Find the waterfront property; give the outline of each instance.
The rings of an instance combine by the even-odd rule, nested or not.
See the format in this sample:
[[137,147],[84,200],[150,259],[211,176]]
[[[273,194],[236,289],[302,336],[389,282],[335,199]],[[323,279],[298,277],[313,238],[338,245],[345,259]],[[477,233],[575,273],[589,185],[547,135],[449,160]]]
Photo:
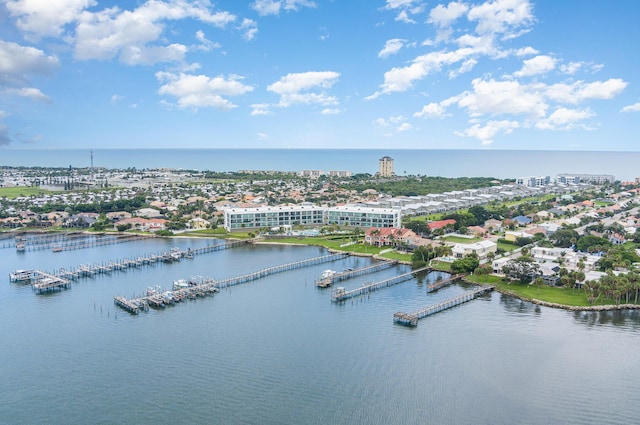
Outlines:
[[401,211],[393,209],[377,208],[359,206],[321,207],[310,205],[295,205],[293,206],[281,206],[249,208],[229,208],[224,210],[224,226],[227,231],[293,226],[309,226],[336,225],[353,228],[357,227],[362,228],[374,227],[378,228],[389,227],[401,227]]

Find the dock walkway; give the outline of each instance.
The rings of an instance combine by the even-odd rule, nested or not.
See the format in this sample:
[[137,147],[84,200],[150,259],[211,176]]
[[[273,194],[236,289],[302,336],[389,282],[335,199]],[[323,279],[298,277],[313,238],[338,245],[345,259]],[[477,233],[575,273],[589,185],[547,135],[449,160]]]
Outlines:
[[129,300],[121,296],[114,297],[114,303],[125,310],[133,314],[137,314],[142,310],[144,306],[163,307],[177,303],[185,299],[193,299],[198,297],[212,295],[221,289],[237,285],[258,279],[273,274],[318,264],[337,260],[347,255],[346,253],[337,253],[298,261],[264,269],[251,273],[239,276],[216,281],[212,279],[204,279],[202,283],[196,284],[188,287],[170,291],[161,292],[152,290],[145,296],[136,298]]
[[363,287],[348,291],[341,287],[335,289],[332,293],[332,302],[340,302],[358,296],[370,293],[382,288],[391,286],[413,279],[416,274],[421,272],[430,270],[430,267],[423,267],[404,274],[399,275],[392,278],[362,286]]
[[347,270],[342,272],[338,272],[324,278],[319,279],[314,283],[321,288],[326,288],[339,281],[346,280],[358,276],[370,273],[372,273],[389,268],[397,264],[399,262],[395,260],[391,260],[389,261],[382,261],[372,265],[353,270]]
[[442,288],[450,285],[455,281],[459,279],[463,276],[465,275],[462,274],[456,274],[448,277],[444,279],[437,280],[432,284],[427,286],[427,292],[432,292]]
[[481,287],[467,291],[460,295],[456,296],[414,312],[410,313],[398,312],[394,314],[394,322],[408,326],[417,326],[418,320],[437,313],[470,301],[478,297],[494,290],[496,286],[483,286]]
[[[114,271],[123,271],[134,268],[140,268],[147,265],[152,265],[161,262],[170,263],[192,258],[197,255],[223,250],[250,243],[253,240],[242,240],[220,244],[208,245],[200,248],[186,249],[173,248],[169,251],[148,254],[136,257],[109,260],[101,263],[85,264],[69,268],[61,268],[51,272],[36,270],[18,270],[9,274],[10,282],[30,284],[36,289],[42,287],[51,287],[53,283],[43,286],[43,277],[47,275],[47,279],[53,279],[59,284],[55,289],[70,288],[70,281],[76,281],[82,278],[87,278],[102,274],[108,274]],[[39,282],[38,288],[33,285]]]

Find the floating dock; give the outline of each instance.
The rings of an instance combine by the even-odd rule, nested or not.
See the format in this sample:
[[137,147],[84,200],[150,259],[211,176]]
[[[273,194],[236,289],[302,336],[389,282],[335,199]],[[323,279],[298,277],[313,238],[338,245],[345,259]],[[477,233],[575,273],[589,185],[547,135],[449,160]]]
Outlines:
[[362,286],[362,287],[353,290],[347,291],[342,287],[336,288],[332,293],[332,302],[340,302],[358,296],[368,294],[382,288],[391,286],[413,279],[417,273],[429,271],[431,267],[423,267],[404,274],[399,275],[392,278]]
[[496,286],[483,286],[481,287],[467,291],[460,295],[448,299],[439,303],[411,313],[398,312],[394,314],[394,322],[397,323],[408,326],[418,326],[418,320],[437,313],[470,301],[478,297],[494,290]]

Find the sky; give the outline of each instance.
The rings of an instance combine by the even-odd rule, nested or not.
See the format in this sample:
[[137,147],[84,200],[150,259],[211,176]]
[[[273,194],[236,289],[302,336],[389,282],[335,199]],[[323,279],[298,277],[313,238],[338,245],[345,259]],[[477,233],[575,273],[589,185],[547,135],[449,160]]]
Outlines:
[[589,150],[637,151],[640,126],[640,61],[636,45],[640,37],[640,2],[632,0],[608,2],[593,0],[504,0],[443,2],[415,0],[127,0],[0,0],[0,157],[3,149],[176,148],[327,148]]

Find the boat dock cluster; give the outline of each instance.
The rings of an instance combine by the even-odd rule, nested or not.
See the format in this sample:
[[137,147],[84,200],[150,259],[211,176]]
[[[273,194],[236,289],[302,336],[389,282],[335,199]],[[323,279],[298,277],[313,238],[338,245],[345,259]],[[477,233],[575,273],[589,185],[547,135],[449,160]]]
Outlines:
[[[136,257],[121,259],[99,263],[81,265],[69,268],[61,268],[52,272],[46,272],[38,270],[17,270],[9,275],[10,282],[31,284],[38,293],[46,291],[41,288],[48,290],[69,288],[71,282],[83,278],[92,277],[99,274],[106,274],[116,271],[122,271],[133,268],[137,268],[161,262],[170,263],[192,258],[197,255],[229,248],[251,242],[247,240],[243,240],[220,244],[215,244],[193,249],[184,249],[174,248],[169,251],[154,253]],[[46,281],[46,286],[42,283]]]
[[148,239],[153,236],[133,234],[88,234],[73,232],[74,233],[33,235],[26,236],[22,235],[15,236],[14,241],[5,241],[0,244],[0,249],[5,248],[14,248],[19,252],[47,250],[50,249],[54,252],[82,249],[136,241],[144,239]]
[[69,288],[71,284],[70,280],[63,277],[36,270],[18,270],[15,272],[10,274],[10,280],[13,282],[21,282],[30,284],[37,293],[42,293],[57,290]]
[[162,291],[159,286],[147,288],[146,295],[130,299],[120,296],[114,296],[114,302],[116,305],[132,314],[137,314],[141,311],[147,311],[149,307],[162,308],[189,299],[193,299],[210,296],[219,291],[213,279],[204,278],[200,280],[192,279],[188,281],[184,281],[187,285],[184,287],[178,287],[174,284],[174,290]]
[[163,307],[185,299],[192,299],[202,296],[212,295],[221,289],[256,280],[266,276],[313,265],[337,260],[345,257],[345,253],[334,254],[307,259],[263,269],[252,273],[216,281],[212,279],[203,279],[201,283],[194,280],[187,281],[183,280],[174,282],[174,290],[162,292],[158,287],[152,288],[148,288],[146,296],[134,298],[129,300],[121,296],[114,297],[114,304],[133,314],[137,314],[141,311],[147,311],[149,306],[156,307]]

